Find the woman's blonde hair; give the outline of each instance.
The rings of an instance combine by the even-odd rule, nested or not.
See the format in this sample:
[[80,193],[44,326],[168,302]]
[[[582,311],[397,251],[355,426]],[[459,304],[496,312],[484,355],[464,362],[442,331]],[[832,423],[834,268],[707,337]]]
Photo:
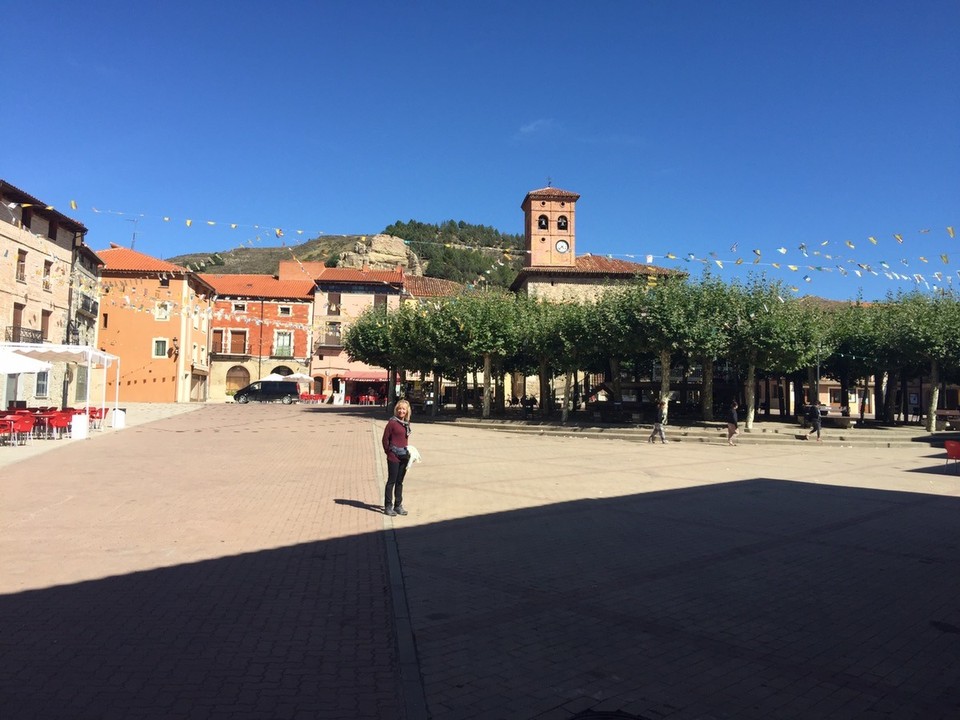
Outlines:
[[406,407],[407,411],[407,421],[412,417],[412,409],[410,404],[407,400],[403,399],[396,403],[394,410],[394,416],[396,416],[397,410],[399,408],[402,406]]

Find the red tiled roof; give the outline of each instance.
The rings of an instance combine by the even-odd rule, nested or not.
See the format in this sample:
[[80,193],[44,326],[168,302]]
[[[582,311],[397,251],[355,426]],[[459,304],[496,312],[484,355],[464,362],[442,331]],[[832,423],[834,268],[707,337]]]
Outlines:
[[588,254],[577,257],[573,267],[534,266],[522,268],[510,287],[511,290],[518,290],[522,285],[523,281],[532,276],[565,276],[623,279],[627,279],[638,275],[656,275],[660,276],[681,275],[686,274],[681,271],[650,265]]
[[580,195],[576,193],[558,188],[550,186],[528,192],[524,200],[524,204],[529,199],[567,199],[575,201],[579,199]]
[[189,271],[185,268],[115,244],[111,243],[111,248],[104,250],[96,251],[97,255],[102,259],[105,264],[103,272],[136,272],[161,273],[165,272],[183,274]]
[[388,283],[403,284],[405,274],[401,271],[365,270],[354,268],[336,267],[334,268],[324,268],[323,272],[316,278],[318,282],[348,282],[355,283],[359,282]]
[[281,261],[278,270],[278,277],[283,280],[298,280],[309,279],[321,282],[368,283],[383,283],[402,284],[405,276],[402,270],[368,270],[345,267],[325,267],[323,263],[313,262]]
[[459,294],[464,290],[464,286],[454,281],[443,279],[418,276],[406,276],[404,280],[404,287],[413,297],[451,297]]
[[274,276],[258,274],[239,274],[235,275],[201,274],[200,277],[212,286],[220,296],[271,298],[285,298],[311,300],[315,284],[310,280],[279,280]]

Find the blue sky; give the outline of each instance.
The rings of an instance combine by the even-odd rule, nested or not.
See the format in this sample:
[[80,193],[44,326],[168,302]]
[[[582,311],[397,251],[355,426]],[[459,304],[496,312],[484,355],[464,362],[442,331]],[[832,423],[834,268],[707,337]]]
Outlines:
[[302,241],[318,234],[374,234],[395,220],[464,220],[522,233],[521,201],[528,191],[549,184],[577,192],[577,250],[699,271],[706,263],[725,279],[761,269],[802,294],[873,299],[915,284],[899,277],[922,274],[922,287],[960,283],[960,238],[951,238],[947,227],[960,229],[960,4],[954,0],[736,1],[528,2],[180,2],[0,2],[7,23],[1,49],[6,90],[0,122],[5,147],[0,159],[0,177],[86,224],[94,250],[136,239],[136,249],[160,257]]

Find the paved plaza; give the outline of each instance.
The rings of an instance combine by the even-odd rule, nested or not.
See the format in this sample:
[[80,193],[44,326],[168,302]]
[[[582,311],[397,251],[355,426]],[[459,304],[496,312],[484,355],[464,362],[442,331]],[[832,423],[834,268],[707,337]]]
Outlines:
[[672,443],[667,446],[551,434],[531,437],[414,418],[413,442],[425,459],[407,475],[406,517],[386,518],[379,512],[385,465],[379,439],[385,416],[382,408],[226,404],[130,410],[126,429],[93,432],[88,440],[37,441],[25,448],[0,448],[0,718],[67,718],[557,720],[592,717],[661,719],[958,718],[960,707],[960,476],[944,468],[944,451],[927,444],[881,449],[799,443],[783,446]]

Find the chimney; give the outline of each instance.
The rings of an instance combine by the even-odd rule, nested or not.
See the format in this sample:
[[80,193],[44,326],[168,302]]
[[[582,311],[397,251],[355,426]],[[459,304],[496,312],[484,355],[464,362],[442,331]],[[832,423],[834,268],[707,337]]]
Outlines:
[[369,270],[368,261],[365,259],[362,264],[361,271],[362,273],[366,273],[370,271]]

